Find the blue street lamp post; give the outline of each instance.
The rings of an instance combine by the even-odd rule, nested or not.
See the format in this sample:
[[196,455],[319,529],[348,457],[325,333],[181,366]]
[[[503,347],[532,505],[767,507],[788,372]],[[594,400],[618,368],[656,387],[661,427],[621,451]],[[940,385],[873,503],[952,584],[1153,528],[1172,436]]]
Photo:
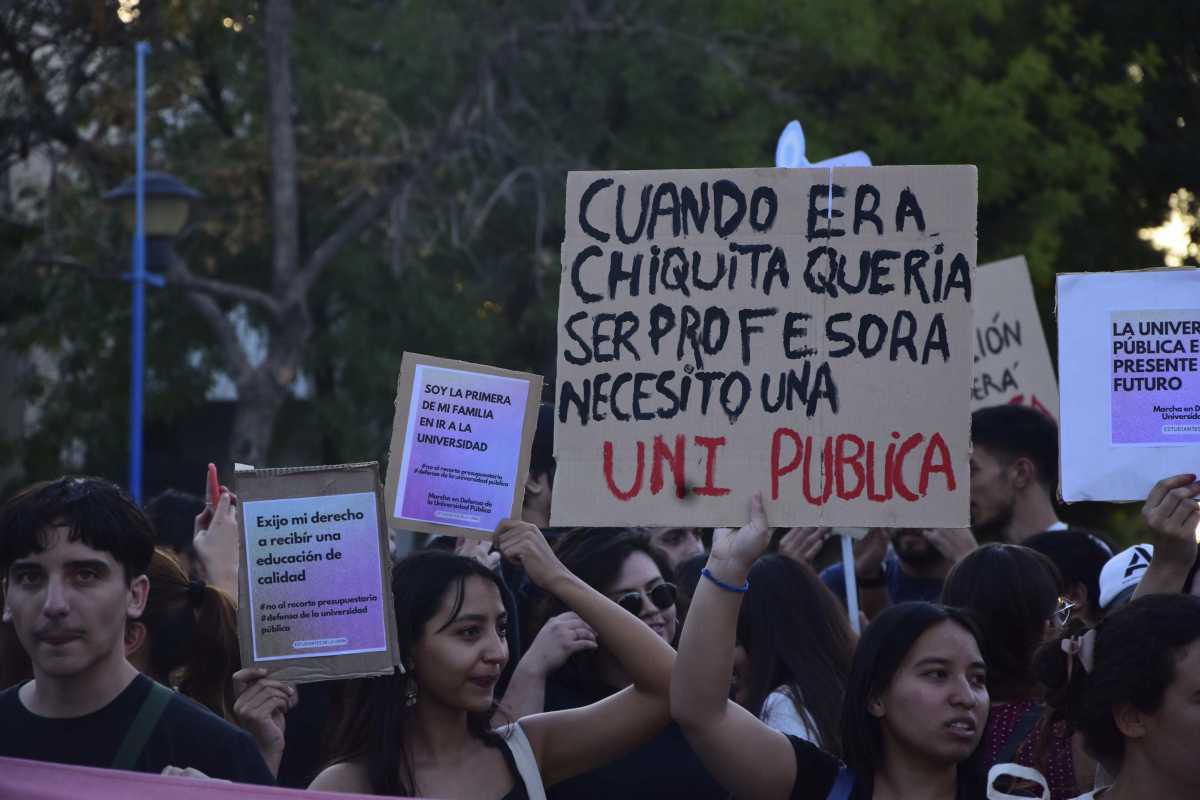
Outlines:
[[201,198],[200,194],[168,174],[145,171],[145,56],[151,51],[147,42],[138,42],[136,49],[136,175],[104,195],[104,199],[116,203],[127,226],[133,230],[132,270],[128,276],[132,285],[132,312],[129,491],[136,503],[142,501],[145,325],[145,284],[164,285],[163,277],[147,270],[147,237],[150,237],[150,253],[153,266],[168,267],[172,256],[170,241],[185,225],[190,203]]

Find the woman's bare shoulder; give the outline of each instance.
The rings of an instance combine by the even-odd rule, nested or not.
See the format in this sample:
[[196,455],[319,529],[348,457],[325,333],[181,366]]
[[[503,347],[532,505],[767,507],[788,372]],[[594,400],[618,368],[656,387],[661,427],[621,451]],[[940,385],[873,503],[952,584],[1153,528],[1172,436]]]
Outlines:
[[349,792],[367,794],[373,793],[369,780],[365,763],[352,761],[338,763],[330,766],[321,771],[313,781],[308,788],[314,790],[337,792]]

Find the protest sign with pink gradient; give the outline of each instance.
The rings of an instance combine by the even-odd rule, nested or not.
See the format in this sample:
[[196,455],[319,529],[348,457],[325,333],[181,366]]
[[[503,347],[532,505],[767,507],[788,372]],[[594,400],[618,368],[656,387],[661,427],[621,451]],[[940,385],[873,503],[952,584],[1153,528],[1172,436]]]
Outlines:
[[525,477],[520,471],[530,386],[529,380],[492,374],[418,364],[415,369],[404,437],[393,516],[401,521],[419,521],[491,533],[502,519],[513,516],[514,486]]
[[1200,310],[1156,309],[1111,312],[1111,440],[1113,445],[1192,445],[1200,443]]
[[388,651],[389,645],[379,539],[380,521],[374,492],[356,493],[243,502],[242,507],[245,536],[246,586],[252,622],[253,661],[258,662]]

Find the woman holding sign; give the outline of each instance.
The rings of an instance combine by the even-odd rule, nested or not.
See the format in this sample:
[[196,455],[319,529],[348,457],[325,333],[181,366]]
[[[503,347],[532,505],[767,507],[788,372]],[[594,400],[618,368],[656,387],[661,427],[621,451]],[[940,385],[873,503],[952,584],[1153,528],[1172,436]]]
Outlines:
[[669,722],[668,691],[673,652],[669,645],[638,619],[564,569],[535,525],[507,519],[496,529],[495,543],[506,558],[522,566],[537,586],[561,599],[602,638],[633,680],[632,686],[596,704],[551,714],[535,714],[493,731],[488,722],[494,711],[496,684],[508,660],[507,617],[498,576],[472,559],[430,550],[403,559],[393,571],[393,589],[400,648],[406,673],[371,680],[361,719],[348,726],[332,765],[319,774],[310,788],[333,791],[493,800],[544,797],[544,788],[604,764],[650,739]]
[[770,536],[759,495],[752,501],[751,522],[739,530],[724,529],[715,533],[712,553],[696,591],[682,635],[671,686],[671,712],[710,771],[735,797],[804,800],[895,800],[913,797],[965,800],[983,797],[985,782],[979,768],[979,746],[989,709],[985,669],[976,627],[958,611],[927,603],[905,603],[888,608],[866,629],[854,655],[842,710],[841,736],[845,765],[810,743],[770,728],[727,698],[739,608],[752,564],[766,551]]

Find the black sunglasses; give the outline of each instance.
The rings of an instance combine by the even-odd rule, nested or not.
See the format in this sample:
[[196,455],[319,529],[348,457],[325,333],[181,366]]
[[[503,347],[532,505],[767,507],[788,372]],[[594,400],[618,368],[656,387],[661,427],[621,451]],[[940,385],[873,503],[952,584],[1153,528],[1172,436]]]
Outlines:
[[[653,605],[659,609],[664,610],[674,605],[677,597],[677,590],[675,584],[664,582],[656,585],[647,592],[648,596]],[[635,616],[640,616],[643,608],[643,593],[634,591],[622,595],[615,600],[619,606]]]

